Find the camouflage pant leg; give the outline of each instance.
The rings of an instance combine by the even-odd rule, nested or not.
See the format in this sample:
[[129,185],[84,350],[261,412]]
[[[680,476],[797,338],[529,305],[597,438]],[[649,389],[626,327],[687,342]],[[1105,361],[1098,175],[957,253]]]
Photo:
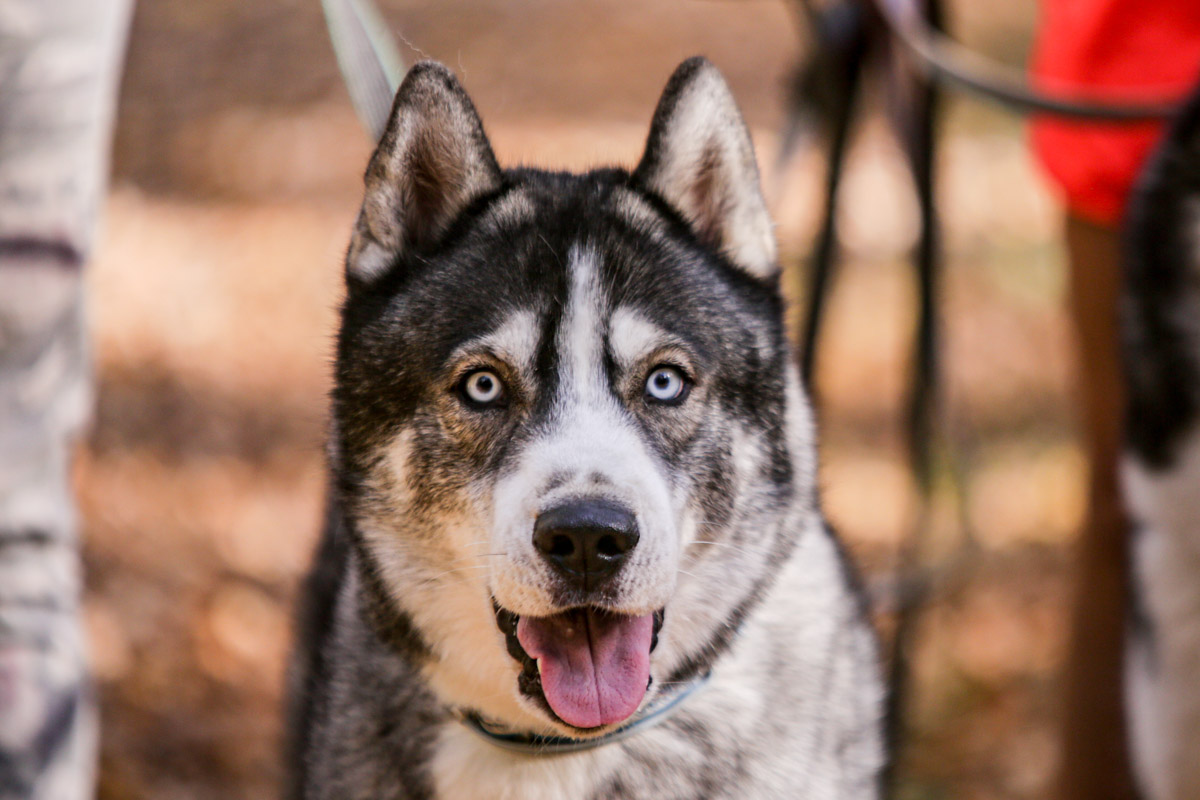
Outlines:
[[86,259],[106,181],[107,157],[119,68],[130,8],[130,0],[0,0],[0,800],[82,800],[93,795],[97,724],[90,693],[79,618],[80,568],[68,476],[71,443],[90,408],[90,382],[82,321],[81,268]]

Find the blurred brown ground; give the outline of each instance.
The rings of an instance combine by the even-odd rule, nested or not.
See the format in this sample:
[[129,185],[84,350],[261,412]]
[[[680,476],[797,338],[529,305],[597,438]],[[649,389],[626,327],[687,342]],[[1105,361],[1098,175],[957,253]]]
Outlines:
[[[278,717],[292,597],[317,533],[322,494],[325,399],[343,253],[369,148],[341,87],[316,0],[142,0],[134,28],[115,150],[116,181],[90,286],[99,393],[95,427],[77,465],[88,569],[87,616],[105,717],[102,798],[272,798],[277,776]],[[1074,434],[1070,341],[1057,213],[1026,153],[1018,122],[968,101],[953,101],[945,121],[939,192],[947,243],[944,436],[928,559],[953,563],[921,628],[915,659],[914,739],[902,765],[906,798],[1040,798],[1048,794],[1058,756],[1054,728],[1067,615],[1069,550],[1084,511],[1085,464]],[[703,51],[726,72],[753,128],[788,268],[800,270],[814,223],[821,161],[806,153],[782,176],[771,174],[786,70],[803,46],[784,4],[767,0],[529,1],[384,2],[410,63],[424,53],[454,66],[477,101],[503,162],[575,167],[635,160],[657,92],[678,60]],[[848,261],[837,285],[821,361],[823,478],[826,506],[875,586],[887,583],[898,543],[915,517],[916,497],[903,460],[902,412],[912,293],[904,257],[915,236],[915,214],[893,144],[872,123],[854,149],[841,216]],[[974,45],[1019,62],[1033,14],[1031,3],[982,4],[950,3],[956,32]]]

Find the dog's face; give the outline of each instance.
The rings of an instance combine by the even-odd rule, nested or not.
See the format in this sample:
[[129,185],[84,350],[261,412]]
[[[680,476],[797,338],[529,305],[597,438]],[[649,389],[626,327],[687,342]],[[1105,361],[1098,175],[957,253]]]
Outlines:
[[390,125],[368,169],[366,197],[348,256],[348,292],[339,344],[335,412],[341,473],[367,583],[412,626],[433,684],[448,700],[518,724],[574,733],[603,731],[635,713],[650,685],[698,671],[729,634],[730,617],[754,600],[758,582],[789,541],[779,518],[809,483],[807,414],[785,343],[773,241],[747,133],[722,78],[708,62],[693,59],[679,68],[660,101],[643,161],[633,174],[612,170],[575,175],[499,170],[471,103],[446,69],[418,64],[399,90]]

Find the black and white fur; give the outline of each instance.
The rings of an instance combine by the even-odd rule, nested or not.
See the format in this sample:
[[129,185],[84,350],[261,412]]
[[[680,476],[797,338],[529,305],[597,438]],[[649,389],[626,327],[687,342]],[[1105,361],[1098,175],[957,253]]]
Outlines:
[[[622,798],[876,798],[885,757],[881,736],[882,692],[874,640],[849,568],[817,506],[813,421],[785,333],[775,245],[748,133],[723,78],[705,59],[684,62],[665,87],[637,170],[601,169],[580,175],[498,167],[475,110],[451,72],[432,62],[413,67],[397,94],[390,123],[366,173],[366,195],[349,250],[333,400],[332,482],[327,530],[305,592],[291,694],[291,797],[336,800],[420,798],[543,800]],[[531,756],[503,751],[469,731],[454,714],[467,710],[515,731],[584,738],[605,734],[563,724],[539,694],[538,682],[497,625],[498,614],[546,616],[583,602],[629,614],[662,611],[646,703],[664,689],[712,673],[668,721],[622,741],[571,755]],[[642,537],[602,595],[584,596],[560,583],[530,542],[536,516],[562,497],[605,497],[635,511]],[[678,366],[691,384],[685,401],[668,407],[647,402],[645,376],[663,362]],[[501,408],[473,408],[462,396],[462,377],[482,365],[503,379],[508,403]]]
[[1131,539],[1133,604],[1127,652],[1127,694],[1134,764],[1147,800],[1193,800],[1200,797],[1200,93],[1187,106],[1153,160],[1132,203],[1129,221],[1127,291],[1122,315],[1129,394],[1124,487],[1132,525]]

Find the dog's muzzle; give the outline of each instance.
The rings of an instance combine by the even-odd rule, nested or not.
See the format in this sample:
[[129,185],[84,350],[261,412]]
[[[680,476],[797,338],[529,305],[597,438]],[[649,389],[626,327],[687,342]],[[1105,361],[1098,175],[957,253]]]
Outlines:
[[545,702],[550,712],[567,725],[584,731],[624,723],[640,706],[650,682],[650,658],[662,620],[661,612],[624,613],[613,608],[620,588],[614,579],[639,543],[638,519],[632,510],[612,500],[598,497],[575,497],[540,512],[533,525],[532,543],[559,583],[555,591],[558,610],[541,616],[519,616],[497,607],[497,622],[506,635],[508,650],[524,667],[518,682],[523,693]]

